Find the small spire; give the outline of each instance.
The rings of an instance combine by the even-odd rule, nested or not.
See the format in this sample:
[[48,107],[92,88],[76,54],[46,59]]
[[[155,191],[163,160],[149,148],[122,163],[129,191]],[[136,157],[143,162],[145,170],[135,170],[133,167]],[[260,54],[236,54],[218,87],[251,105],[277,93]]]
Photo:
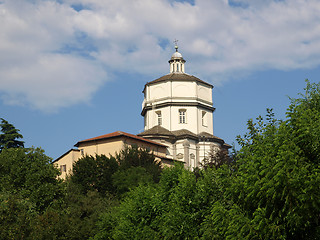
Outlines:
[[175,45],[175,49],[177,53],[178,51],[178,44],[177,46],[178,40],[176,38],[174,41]]

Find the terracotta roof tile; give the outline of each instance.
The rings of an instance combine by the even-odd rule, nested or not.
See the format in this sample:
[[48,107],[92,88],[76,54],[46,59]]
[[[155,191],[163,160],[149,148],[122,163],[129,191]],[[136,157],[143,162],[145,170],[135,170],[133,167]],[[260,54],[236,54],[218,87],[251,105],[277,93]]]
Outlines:
[[146,139],[142,137],[132,134],[120,131],[116,131],[116,132],[111,133],[99,136],[92,138],[91,138],[77,142],[74,146],[78,147],[79,145],[79,144],[88,142],[100,140],[113,138],[117,137],[121,137],[122,136],[134,139],[141,141],[146,142],[157,145],[165,147],[167,147],[164,145],[151,140]]

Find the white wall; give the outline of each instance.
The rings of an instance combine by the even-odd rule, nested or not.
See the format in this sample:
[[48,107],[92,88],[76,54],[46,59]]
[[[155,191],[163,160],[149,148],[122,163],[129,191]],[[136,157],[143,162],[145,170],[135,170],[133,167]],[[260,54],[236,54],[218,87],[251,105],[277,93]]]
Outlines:
[[[207,132],[213,135],[213,115],[211,111],[203,109],[198,106],[183,106],[186,104],[181,104],[181,106],[166,106],[159,108],[159,104],[169,103],[173,102],[178,103],[184,103],[195,104],[199,103],[212,108],[212,88],[204,84],[194,81],[165,81],[146,86],[145,93],[145,105],[151,107],[145,114],[146,122],[145,130],[146,130],[158,125],[158,121],[156,112],[161,110],[162,120],[162,124],[161,126],[171,131],[186,129],[196,134],[203,132]],[[185,124],[179,123],[179,109],[186,109],[186,116],[187,120]],[[202,125],[202,111],[206,111],[206,124]]]

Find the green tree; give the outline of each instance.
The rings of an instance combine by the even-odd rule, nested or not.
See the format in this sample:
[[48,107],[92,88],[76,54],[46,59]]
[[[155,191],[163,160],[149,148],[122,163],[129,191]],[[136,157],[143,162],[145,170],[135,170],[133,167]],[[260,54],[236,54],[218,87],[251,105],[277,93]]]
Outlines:
[[64,193],[62,183],[56,178],[59,174],[59,170],[55,168],[51,163],[51,158],[47,157],[41,149],[9,148],[5,148],[0,154],[0,239],[38,239],[34,237],[35,228],[38,223],[37,219],[43,215],[54,204],[63,200]]
[[117,195],[121,197],[122,195],[126,193],[131,189],[138,186],[140,184],[145,184],[152,183],[153,181],[152,175],[147,172],[145,168],[141,167],[132,167],[124,170],[120,170],[113,174],[112,178],[113,184],[114,185],[116,189]]
[[242,148],[238,153],[236,166],[230,176],[229,185],[224,194],[224,198],[228,200],[216,202],[212,205],[211,214],[207,216],[203,229],[207,237],[210,233],[215,233],[218,239],[319,239],[320,194],[319,142],[320,136],[319,126],[320,106],[320,97],[319,84],[311,84],[307,81],[306,94],[298,99],[291,99],[286,121],[278,121],[274,119],[272,112],[269,108],[265,122],[262,117],[258,117],[256,122],[248,120],[248,133],[243,137],[239,137],[238,141]]
[[182,164],[178,164],[171,168],[165,168],[162,173],[159,184],[141,184],[137,187],[132,189],[121,202],[119,206],[111,210],[107,210],[103,215],[99,223],[99,231],[94,239],[198,239],[202,236],[201,227],[205,220],[205,217],[210,214],[212,202],[218,201],[222,198],[226,185],[226,181],[221,179],[226,179],[228,174],[217,171],[215,168],[200,172],[200,177],[196,178],[195,174],[185,169]]
[[55,200],[63,196],[63,190],[57,177],[59,175],[59,171],[50,163],[52,159],[45,155],[43,150],[36,148],[37,149],[31,148],[27,149],[23,148],[11,148],[9,149],[4,149],[0,154],[0,191],[14,194],[18,194],[23,198],[27,199],[34,203],[37,211],[43,211]]
[[177,166],[163,171],[158,184],[139,185],[137,188],[133,188],[121,202],[119,206],[106,212],[99,223],[99,231],[95,239],[231,239],[320,239],[320,167],[319,162],[320,144],[320,84],[311,84],[307,82],[306,93],[300,98],[291,100],[286,121],[279,121],[275,119],[272,110],[268,108],[266,119],[258,116],[257,121],[248,120],[248,133],[242,137],[238,137],[238,141],[241,147],[233,164],[223,164],[218,168],[214,167],[199,171],[196,176],[181,166]]
[[236,154],[236,150],[234,149],[233,148],[233,152],[230,156],[228,149],[222,148],[217,148],[211,147],[207,157],[201,162],[200,161],[201,168],[207,169],[208,168],[214,168],[218,169],[220,167],[224,164],[232,164]]
[[126,170],[133,167],[141,167],[145,168],[147,173],[151,174],[154,182],[159,182],[160,177],[162,169],[161,164],[161,162],[156,160],[153,154],[151,153],[146,149],[138,148],[140,147],[133,145],[135,146],[127,146],[118,153],[117,153],[115,157],[117,161],[119,164],[119,170]]
[[2,134],[0,134],[0,152],[5,148],[15,148],[24,147],[24,142],[16,139],[22,139],[23,137],[22,135],[18,133],[20,131],[14,127],[14,126],[4,119],[0,117],[1,121],[0,125]]
[[0,239],[13,239],[11,240],[20,239],[29,239],[32,232],[33,225],[32,224],[32,219],[37,216],[36,210],[34,212],[35,207],[33,203],[27,199],[23,198],[18,194],[14,194],[2,191],[0,193]]
[[130,189],[139,185],[139,183],[158,182],[160,177],[161,169],[161,163],[155,160],[155,157],[146,150],[134,146],[129,148],[128,146],[114,156],[108,157],[104,155],[86,156],[74,163],[73,168],[73,172],[70,177],[70,179],[73,183],[78,184],[82,187],[83,194],[89,191],[97,190],[99,193],[104,194],[109,193],[117,195],[120,197]]
[[104,155],[88,156],[88,155],[81,158],[73,164],[73,172],[70,177],[70,179],[73,183],[77,184],[82,187],[82,191],[85,195],[89,191],[97,191],[101,194],[104,195],[108,193],[115,193],[116,189],[113,184],[112,179],[112,175],[117,171],[119,167],[117,161],[113,156],[108,157]]
[[96,224],[101,213],[118,202],[109,196],[102,196],[96,191],[89,191],[84,195],[79,187],[79,186],[69,181],[65,183],[67,185],[66,190],[66,194],[64,200],[59,203],[49,207],[45,212],[36,216],[32,222],[32,231],[30,235],[30,239],[56,239],[75,240],[88,239],[97,233],[97,228]]

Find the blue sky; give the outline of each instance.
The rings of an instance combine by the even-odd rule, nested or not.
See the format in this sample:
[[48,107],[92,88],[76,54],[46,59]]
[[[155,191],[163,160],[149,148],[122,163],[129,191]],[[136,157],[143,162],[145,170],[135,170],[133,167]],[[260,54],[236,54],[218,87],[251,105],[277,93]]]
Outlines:
[[20,129],[27,146],[42,147],[50,157],[57,158],[71,148],[77,141],[120,130],[135,134],[143,131],[143,119],[140,114],[143,97],[142,91],[145,83],[168,73],[169,69],[168,61],[174,50],[173,40],[178,39],[179,49],[186,61],[186,72],[196,76],[214,85],[213,100],[216,110],[214,114],[214,134],[230,144],[234,143],[236,135],[245,133],[247,120],[264,114],[266,108],[273,108],[277,118],[284,119],[286,109],[290,102],[287,96],[296,97],[299,92],[303,92],[306,77],[312,82],[319,82],[320,66],[320,2],[315,0],[268,1],[204,0],[187,1],[145,0],[133,1],[125,0],[111,1],[89,0],[29,0],[1,0],[0,6],[0,116]]

